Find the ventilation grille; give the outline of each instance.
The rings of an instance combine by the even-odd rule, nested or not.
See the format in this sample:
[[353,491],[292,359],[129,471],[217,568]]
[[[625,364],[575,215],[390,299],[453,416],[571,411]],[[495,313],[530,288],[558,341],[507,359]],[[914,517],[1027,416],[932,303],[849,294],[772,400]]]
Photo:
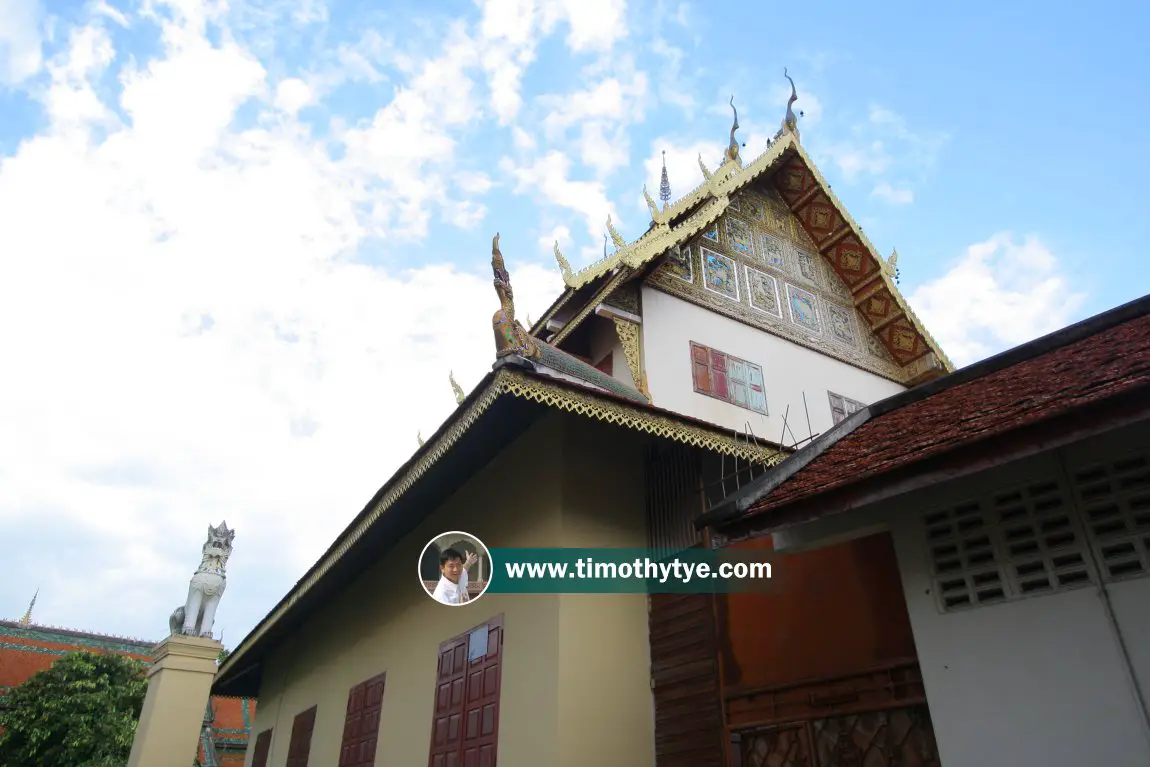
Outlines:
[[942,611],[950,611],[1040,594],[1061,591],[1090,583],[1083,540],[1076,527],[1071,507],[1057,482],[1036,483],[926,514],[924,518],[936,597]]
[[1107,463],[1081,468],[1073,473],[1074,488],[1104,579],[1117,580],[1150,574],[1150,459],[1145,453]]

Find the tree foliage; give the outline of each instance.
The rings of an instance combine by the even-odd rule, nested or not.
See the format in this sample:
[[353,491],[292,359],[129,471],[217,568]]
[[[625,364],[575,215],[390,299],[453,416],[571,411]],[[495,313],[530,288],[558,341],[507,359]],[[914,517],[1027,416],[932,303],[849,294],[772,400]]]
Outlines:
[[0,699],[0,765],[7,767],[122,767],[127,763],[147,687],[144,663],[119,655],[78,652],[64,655],[48,669],[38,673]]

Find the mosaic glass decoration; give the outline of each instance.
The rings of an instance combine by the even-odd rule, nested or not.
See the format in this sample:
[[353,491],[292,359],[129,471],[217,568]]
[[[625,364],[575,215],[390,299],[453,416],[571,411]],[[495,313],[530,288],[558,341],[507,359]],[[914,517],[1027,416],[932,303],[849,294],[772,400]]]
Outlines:
[[855,334],[850,309],[826,302],[825,307],[827,327],[831,336],[842,343],[853,347],[856,343]]
[[675,276],[689,283],[693,282],[693,259],[691,247],[683,246],[678,251],[672,250],[665,263],[668,271]]
[[789,284],[787,288],[788,303],[792,322],[816,333],[821,333],[821,325],[815,296],[811,293]]
[[712,241],[718,242],[719,236],[718,224],[715,223],[701,233],[703,237]]
[[817,285],[821,284],[819,277],[819,265],[816,260],[817,257],[813,254],[803,250],[796,250],[795,256],[799,272],[803,278],[812,284]]
[[776,195],[772,195],[767,198],[764,218],[768,226],[777,231],[789,234],[791,231],[791,214],[786,204],[781,198]]
[[737,272],[734,260],[704,248],[701,251],[704,287],[711,291],[725,296],[735,301],[739,300]]
[[741,255],[753,257],[754,253],[753,249],[751,229],[745,222],[735,217],[727,216],[725,222],[728,247]]
[[888,358],[886,350],[879,339],[875,335],[865,324],[865,319],[860,318],[860,322],[864,323],[861,327],[863,328],[862,333],[863,338],[868,351],[873,357],[884,360]]
[[738,212],[741,212],[741,201],[739,196],[730,199],[729,202],[728,209]]
[[774,277],[746,266],[747,277],[746,283],[751,306],[758,310],[782,318],[781,305],[778,296],[776,281]]
[[760,252],[766,265],[785,272],[787,261],[786,254],[789,249],[788,243],[783,239],[767,233],[760,233]]
[[762,205],[757,198],[749,195],[743,195],[741,198],[741,211],[745,217],[753,221],[758,221],[762,219],[763,215],[763,210]]

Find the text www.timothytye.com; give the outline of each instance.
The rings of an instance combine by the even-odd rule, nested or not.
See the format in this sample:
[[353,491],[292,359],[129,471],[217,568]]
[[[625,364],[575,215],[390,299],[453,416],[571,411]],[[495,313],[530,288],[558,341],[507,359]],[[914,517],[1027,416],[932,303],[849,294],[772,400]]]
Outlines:
[[522,562],[507,562],[505,566],[508,577],[514,579],[636,579],[666,583],[670,580],[686,583],[701,579],[771,579],[771,564],[764,562],[738,563],[721,563],[716,569],[703,562],[694,563],[680,561],[660,562],[647,559],[637,559],[633,562],[598,562],[589,557],[576,560],[572,569],[567,562],[532,563]]

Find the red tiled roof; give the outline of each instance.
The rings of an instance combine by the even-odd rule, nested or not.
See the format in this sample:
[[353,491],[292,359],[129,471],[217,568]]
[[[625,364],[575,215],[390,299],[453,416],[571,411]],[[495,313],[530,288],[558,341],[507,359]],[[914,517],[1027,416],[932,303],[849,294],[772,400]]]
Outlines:
[[1143,315],[1080,340],[941,391],[870,419],[836,442],[748,510],[743,517],[774,509],[804,498],[850,485],[985,439],[1042,421],[1150,384],[1150,315]]

